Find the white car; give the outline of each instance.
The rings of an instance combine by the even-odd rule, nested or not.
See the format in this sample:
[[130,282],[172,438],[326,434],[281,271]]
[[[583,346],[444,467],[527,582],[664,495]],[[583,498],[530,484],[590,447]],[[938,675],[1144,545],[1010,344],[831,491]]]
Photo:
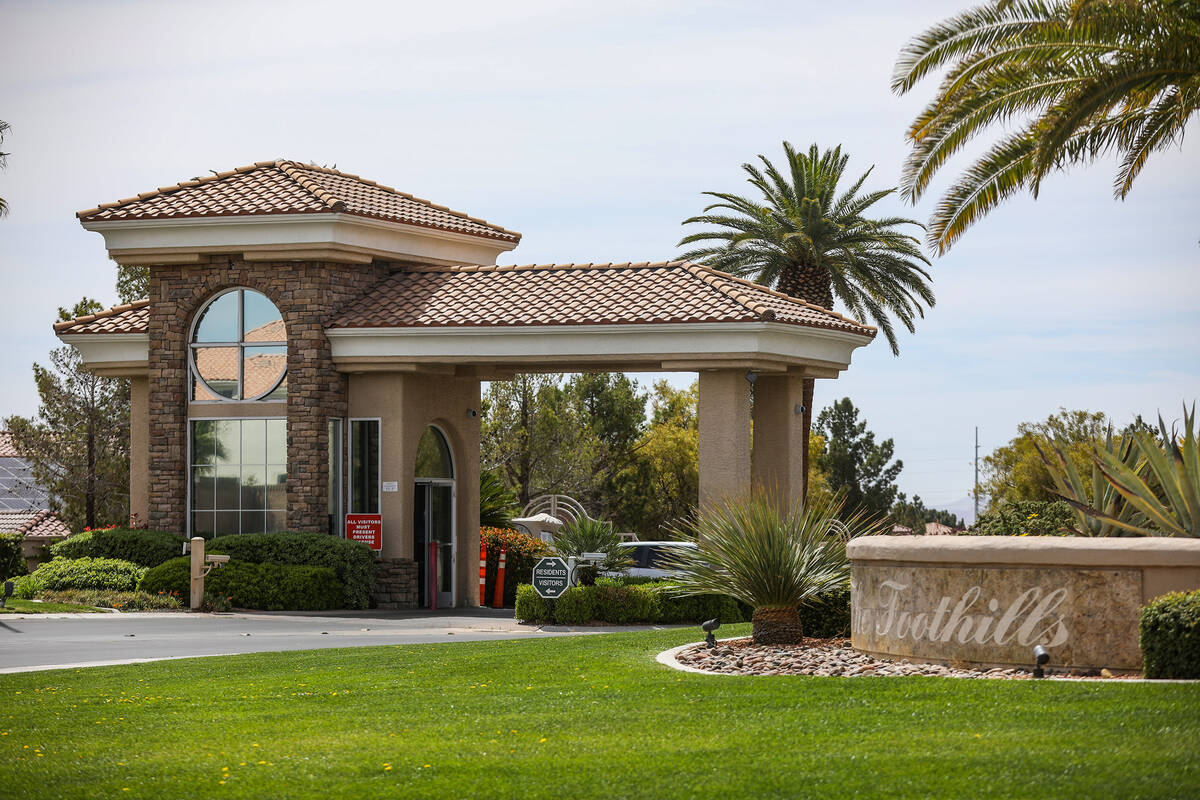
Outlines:
[[626,573],[632,577],[664,578],[670,576],[670,572],[662,567],[663,558],[672,551],[689,550],[694,551],[698,549],[696,543],[684,541],[633,541],[635,542],[621,542],[620,546],[632,559],[635,565]]

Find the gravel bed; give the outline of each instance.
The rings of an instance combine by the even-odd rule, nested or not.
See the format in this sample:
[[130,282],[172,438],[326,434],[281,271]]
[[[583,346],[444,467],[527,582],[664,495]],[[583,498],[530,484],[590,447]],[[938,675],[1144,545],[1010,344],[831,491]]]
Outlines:
[[[803,644],[756,646],[747,638],[720,642],[716,648],[709,650],[702,643],[678,652],[675,657],[680,664],[713,673],[751,675],[800,675],[857,677],[862,676],[901,676],[918,675],[975,678],[1032,679],[1032,669],[1010,668],[981,668],[957,667],[901,660],[895,661],[880,659],[855,651],[847,639],[805,639]],[[1086,674],[1047,670],[1047,675],[1053,677],[1098,678],[1113,678],[1128,677],[1094,672]]]

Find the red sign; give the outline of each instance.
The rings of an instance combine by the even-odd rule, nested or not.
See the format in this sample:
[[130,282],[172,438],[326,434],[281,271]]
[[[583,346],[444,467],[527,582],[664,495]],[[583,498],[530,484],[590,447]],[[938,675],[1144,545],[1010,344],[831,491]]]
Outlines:
[[346,519],[346,539],[366,543],[374,550],[378,551],[382,550],[382,518],[380,514],[347,514]]

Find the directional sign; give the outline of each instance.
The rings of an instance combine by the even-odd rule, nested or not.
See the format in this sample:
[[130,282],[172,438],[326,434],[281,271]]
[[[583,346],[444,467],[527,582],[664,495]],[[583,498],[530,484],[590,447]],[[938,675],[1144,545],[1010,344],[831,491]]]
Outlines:
[[568,566],[562,558],[554,557],[544,557],[535,566],[532,573],[532,585],[540,597],[547,599],[559,598],[569,586],[569,577]]

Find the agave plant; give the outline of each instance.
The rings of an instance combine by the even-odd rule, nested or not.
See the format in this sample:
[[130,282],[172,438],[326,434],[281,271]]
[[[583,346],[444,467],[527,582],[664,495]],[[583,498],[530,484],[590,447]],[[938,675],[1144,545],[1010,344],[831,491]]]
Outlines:
[[1076,507],[1090,515],[1128,532],[1142,535],[1200,537],[1200,445],[1195,428],[1195,404],[1190,411],[1184,406],[1182,437],[1174,429],[1168,430],[1160,414],[1159,423],[1161,443],[1151,434],[1141,431],[1133,433],[1134,445],[1144,463],[1140,467],[1129,459],[1122,460],[1118,454],[1098,447],[1093,450],[1092,458],[1104,479],[1140,516],[1132,518],[1122,518],[1102,509],[1080,504]]
[[[1073,532],[1086,536],[1113,537],[1136,535],[1128,526],[1135,526],[1145,519],[1104,476],[1097,462],[1092,465],[1090,493],[1074,463],[1066,453],[1068,445],[1064,440],[1050,443],[1049,452],[1034,444],[1054,483],[1055,494],[1072,507],[1078,523]],[[1104,452],[1140,476],[1145,474],[1145,464],[1131,432],[1123,434],[1115,440],[1110,426],[1104,445]]]
[[[586,553],[606,553],[606,558],[597,566],[600,572],[624,572],[633,565],[632,559],[620,546],[620,538],[615,532],[611,523],[582,516],[562,527],[554,536],[554,547],[558,554],[565,557],[580,557]],[[583,567],[576,571],[581,583],[588,584],[594,582],[597,569],[590,567]]]
[[668,556],[664,567],[676,573],[674,593],[684,595],[716,593],[731,596],[753,607],[753,639],[756,644],[800,643],[803,633],[799,609],[802,603],[847,584],[850,570],[845,546],[851,537],[884,532],[884,521],[859,512],[842,516],[842,499],[787,505],[764,493],[756,492],[727,503],[702,508],[695,519],[681,533],[699,545],[697,550],[681,550]]

